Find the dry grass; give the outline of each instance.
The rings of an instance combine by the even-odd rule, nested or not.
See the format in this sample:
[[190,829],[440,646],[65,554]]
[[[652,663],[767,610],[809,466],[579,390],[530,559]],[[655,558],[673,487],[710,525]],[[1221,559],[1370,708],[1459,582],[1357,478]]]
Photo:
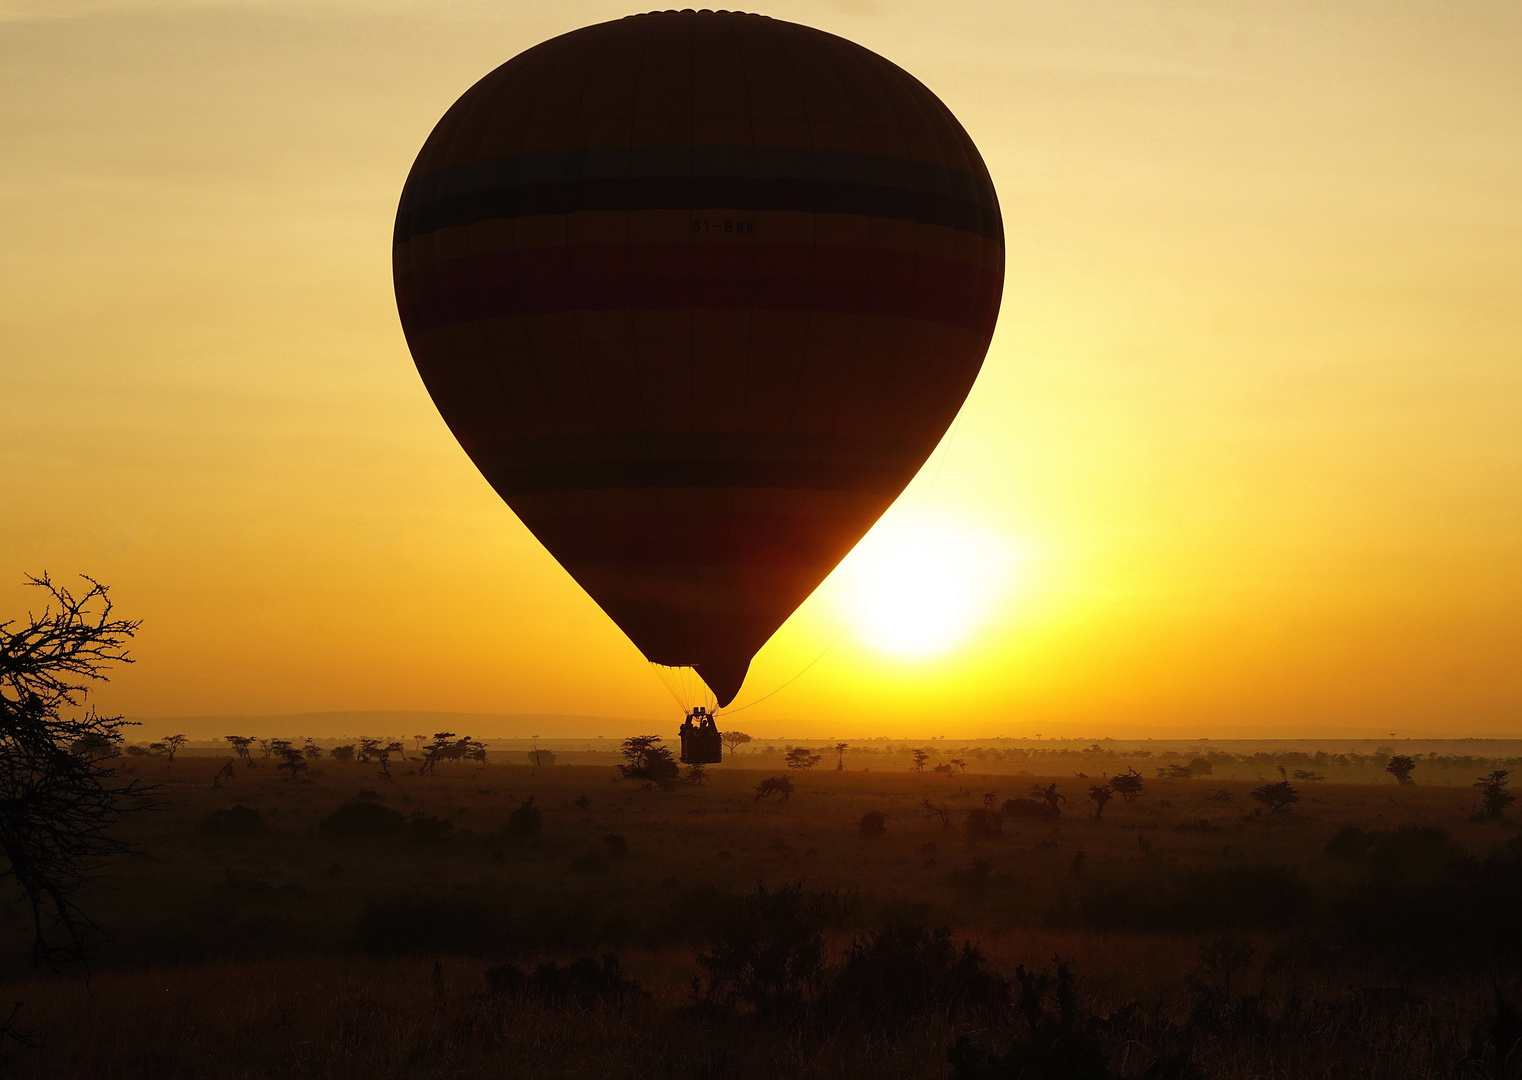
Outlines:
[[[1022,798],[1036,777],[817,771],[800,777],[792,800],[755,802],[751,789],[767,772],[720,766],[705,787],[655,793],[613,782],[606,767],[455,766],[385,782],[368,767],[323,762],[311,784],[290,784],[267,766],[245,771],[220,791],[209,786],[218,761],[139,762],[141,776],[166,785],[167,809],[131,825],[143,855],[112,867],[91,908],[115,936],[88,983],[12,973],[0,994],[27,1003],[21,1019],[40,1049],[9,1051],[9,1067],[22,1076],[227,1077],[546,1076],[942,1076],[960,1021],[933,1015],[889,1032],[844,1024],[763,1028],[745,1015],[719,1018],[689,1009],[694,951],[725,896],[796,879],[836,897],[829,951],[838,954],[857,930],[898,918],[949,926],[977,942],[997,969],[1069,960],[1096,1015],[1136,999],[1155,1017],[1183,1025],[1201,1001],[1200,947],[1218,933],[1106,932],[1083,915],[1086,899],[1109,887],[1144,896],[1207,870],[1258,865],[1292,866],[1316,896],[1336,897],[1359,872],[1321,854],[1340,826],[1440,825],[1475,852],[1515,835],[1511,827],[1470,822],[1474,792],[1461,788],[1306,784],[1295,814],[1249,818],[1251,780],[1149,781],[1138,802],[1113,801],[1096,821],[1082,780],[1055,778],[1070,800],[1060,824],[1005,823],[1004,836],[969,844],[960,821],[990,793]],[[1212,1077],[1439,1076],[1450,1070],[1491,1004],[1490,981],[1465,972],[1403,970],[1377,957],[1329,954],[1291,927],[1244,926],[1233,931],[1255,946],[1237,984],[1277,1004],[1273,1038],[1237,1020],[1202,1036],[1197,1059]],[[612,949],[652,997],[633,1006],[584,1009],[484,994],[483,971],[506,958],[568,957]],[[316,823],[363,788],[379,793],[389,807],[448,819],[455,828],[444,846],[416,846],[403,837],[342,841],[317,836]],[[259,808],[273,831],[247,840],[209,835],[198,828],[211,810],[238,804]],[[528,842],[492,839],[528,796],[545,810],[542,834]],[[599,873],[571,867],[612,833],[626,838],[629,854]],[[1361,1004],[1355,990],[1400,981],[1418,995],[1402,1006]],[[855,825],[869,809],[887,813],[887,836],[863,842]],[[952,828],[924,814],[925,799],[951,809]],[[1145,1051],[1120,1040],[1112,1050],[1120,1067]],[[1503,966],[1489,972],[1510,987],[1515,974]],[[985,860],[987,884],[966,871]],[[452,924],[408,924],[409,916]]]

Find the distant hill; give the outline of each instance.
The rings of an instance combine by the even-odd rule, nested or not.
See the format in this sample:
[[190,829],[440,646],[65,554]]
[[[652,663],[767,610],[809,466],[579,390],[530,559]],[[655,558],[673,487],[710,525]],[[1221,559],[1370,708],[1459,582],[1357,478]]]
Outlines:
[[196,740],[217,739],[229,734],[275,737],[309,736],[320,739],[343,739],[365,735],[402,737],[448,731],[481,739],[568,738],[627,737],[632,734],[665,733],[679,722],[670,719],[628,718],[565,714],[513,713],[477,713],[403,710],[311,712],[284,714],[237,714],[148,717],[127,717],[142,726],[127,733],[128,741],[151,741],[172,733],[183,733]]

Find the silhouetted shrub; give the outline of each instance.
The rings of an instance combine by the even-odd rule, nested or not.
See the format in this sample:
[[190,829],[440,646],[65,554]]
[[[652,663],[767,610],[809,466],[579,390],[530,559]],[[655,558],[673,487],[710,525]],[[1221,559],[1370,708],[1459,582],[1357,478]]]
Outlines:
[[950,884],[956,888],[977,893],[987,888],[990,883],[990,875],[993,865],[991,861],[983,859],[973,859],[971,868],[954,871],[949,878]]
[[756,785],[754,801],[776,794],[780,795],[783,801],[789,800],[794,790],[794,786],[790,778],[783,776],[767,778]]
[[1295,869],[1281,866],[1227,866],[1197,873],[1143,893],[1129,887],[1114,885],[1096,891],[1081,902],[1082,916],[1091,926],[1106,929],[1190,931],[1282,927],[1294,923],[1307,911],[1312,893]]
[[542,812],[534,803],[534,796],[530,796],[510,814],[506,830],[508,835],[517,839],[527,839],[538,835],[542,827]]
[[239,804],[232,807],[219,809],[211,811],[202,822],[200,827],[202,831],[215,835],[226,836],[249,836],[264,832],[267,827],[260,810]]
[[1271,815],[1288,811],[1292,804],[1299,800],[1298,793],[1288,781],[1267,784],[1252,790],[1251,797],[1263,805]]
[[531,997],[557,1004],[573,1002],[586,1009],[600,1003],[624,1003],[646,994],[637,982],[625,976],[616,955],[608,953],[599,960],[583,957],[564,965],[543,962],[530,975],[511,963],[490,969],[484,974],[488,991],[493,994]]
[[1339,830],[1328,842],[1323,851],[1329,857],[1346,860],[1360,859],[1365,855],[1378,837],[1378,833],[1366,831],[1358,826],[1349,825]]
[[1471,1075],[1501,1078],[1522,1077],[1522,1017],[1514,1004],[1504,995],[1498,986],[1493,989],[1494,1011],[1491,1017],[1477,1025],[1467,1064]]
[[1474,782],[1474,786],[1481,790],[1481,806],[1475,817],[1479,820],[1499,820],[1506,810],[1515,800],[1516,795],[1506,790],[1509,783],[1509,770],[1496,770]]
[[900,1023],[929,1010],[941,1010],[960,1017],[997,1008],[1010,1000],[1009,980],[988,969],[980,952],[968,942],[957,949],[946,926],[932,930],[906,923],[896,923],[855,940],[840,965],[831,972],[825,998],[833,1008],[849,1011],[868,1021]]
[[341,805],[318,824],[318,832],[325,837],[341,839],[361,838],[387,835],[400,832],[407,821],[400,812],[368,799],[355,799]]
[[409,841],[420,846],[437,846],[443,843],[454,827],[449,820],[426,815],[419,811],[413,814],[407,824],[407,833]]
[[583,873],[599,874],[608,872],[610,868],[609,862],[601,855],[595,852],[587,852],[572,859],[570,866],[573,871]]
[[[960,1036],[948,1056],[952,1067],[951,1080],[1110,1080],[1114,1075],[1098,1033],[1100,1021],[1085,1014],[1077,1005],[1072,977],[1065,964],[1058,963],[1056,977],[1016,967],[1016,980],[1020,988],[1020,1015],[1024,1026],[1004,1053],[990,1053],[968,1036]],[[1054,992],[1055,1008],[1048,1007],[1047,997]]]
[[642,781],[646,787],[655,786],[668,791],[679,778],[680,768],[670,749],[664,746],[660,737],[651,735],[635,737],[625,740],[620,750],[626,763],[617,766],[622,779]]
[[1338,902],[1336,911],[1345,942],[1380,953],[1398,941],[1404,959],[1438,967],[1490,966],[1500,959],[1522,958],[1522,926],[1515,917],[1516,897],[1522,894],[1522,838],[1479,858],[1466,855],[1442,829],[1405,827],[1380,836],[1367,854],[1367,877]]
[[419,952],[440,952],[473,955],[500,953],[504,945],[504,926],[499,911],[490,905],[468,897],[400,897],[374,900],[367,904],[359,920],[358,935],[360,945],[370,954],[399,954]]
[[858,836],[863,839],[878,839],[886,833],[886,815],[880,811],[868,811],[863,816],[858,825]]
[[823,976],[824,919],[814,894],[805,893],[800,883],[789,883],[771,892],[759,884],[755,893],[742,899],[722,932],[717,936],[708,952],[698,954],[697,961],[707,976],[707,997],[752,1007],[759,1015],[773,1017],[792,1013],[814,994]]
[[1012,820],[1055,821],[1060,819],[1060,811],[1057,807],[1049,805],[1043,801],[1025,798],[1006,800],[1001,807],[1002,816]]
[[969,839],[974,840],[995,838],[1002,835],[1002,817],[998,812],[981,808],[968,811],[965,826]]
[[673,896],[665,908],[657,916],[652,927],[655,940],[678,942],[688,944],[703,944],[714,940],[723,934],[737,917],[740,900],[733,894],[710,882],[687,887]]
[[1126,772],[1117,775],[1110,780],[1110,786],[1114,792],[1122,797],[1125,802],[1131,802],[1144,793],[1145,787],[1143,776],[1133,768],[1128,768]]

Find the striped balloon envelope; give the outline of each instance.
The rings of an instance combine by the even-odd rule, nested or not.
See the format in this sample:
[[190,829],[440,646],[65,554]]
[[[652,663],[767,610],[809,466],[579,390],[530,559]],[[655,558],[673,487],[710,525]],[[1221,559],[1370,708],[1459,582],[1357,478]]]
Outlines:
[[425,385],[462,447],[520,519],[653,664],[694,668],[722,706],[735,698],[755,653],[901,493],[945,433],[976,378],[998,316],[1004,265],[1002,223],[992,183],[975,146],[949,110],[915,78],[875,53],[828,33],[762,16],[721,11],[664,11],[579,29],[529,49],[478,81],[441,119],[419,154],[402,194],[394,236],[394,278],[403,328]]

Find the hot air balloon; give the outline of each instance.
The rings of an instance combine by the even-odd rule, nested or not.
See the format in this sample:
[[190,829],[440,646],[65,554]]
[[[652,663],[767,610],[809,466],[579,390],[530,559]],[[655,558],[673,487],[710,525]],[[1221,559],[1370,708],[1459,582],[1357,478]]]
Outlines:
[[[695,672],[721,707],[735,699],[755,654],[900,494],[940,441],[975,381],[995,326],[1003,282],[1003,227],[991,179],[972,141],[942,101],[901,68],[855,43],[802,25],[737,12],[682,10],[636,15],[566,33],[521,53],[474,84],[440,120],[418,155],[402,193],[394,234],[394,279],[401,321],[420,375],[448,426],[488,481],[545,547],[655,665]],[[711,710],[688,723],[718,750]]]

